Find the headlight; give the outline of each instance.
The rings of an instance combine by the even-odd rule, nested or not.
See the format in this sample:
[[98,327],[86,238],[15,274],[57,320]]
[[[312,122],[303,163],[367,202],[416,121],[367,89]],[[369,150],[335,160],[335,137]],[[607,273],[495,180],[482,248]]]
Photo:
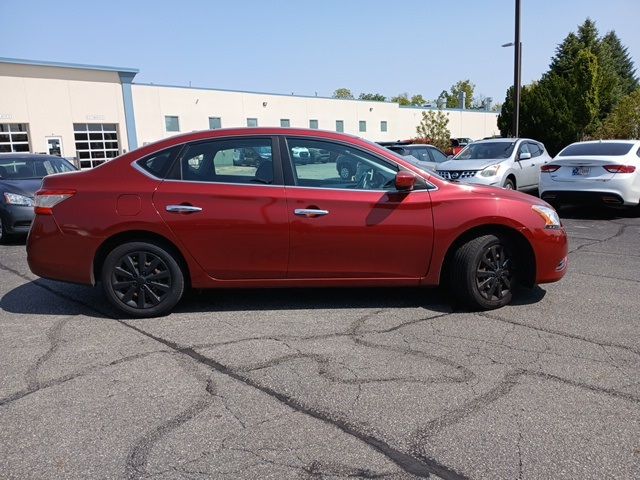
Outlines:
[[561,225],[560,219],[556,211],[552,208],[546,206],[540,205],[532,205],[532,210],[538,214],[545,222],[545,228],[552,229],[560,229]]
[[495,164],[487,167],[480,172],[480,175],[484,177],[488,177],[495,176],[499,170],[500,166],[499,164]]
[[29,197],[12,193],[6,192],[4,193],[5,203],[20,206],[33,206],[34,204],[33,199]]

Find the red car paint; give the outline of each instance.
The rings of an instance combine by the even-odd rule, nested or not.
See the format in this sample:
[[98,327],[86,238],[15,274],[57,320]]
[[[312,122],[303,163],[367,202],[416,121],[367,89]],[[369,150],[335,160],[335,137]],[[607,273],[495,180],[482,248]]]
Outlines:
[[[531,205],[548,205],[540,199],[510,190],[452,183],[418,169],[384,148],[358,138],[342,134],[315,130],[271,128],[241,128],[198,132],[174,137],[135,150],[91,170],[45,177],[44,190],[75,190],[75,194],[53,207],[51,215],[39,214],[33,223],[27,243],[28,261],[32,272],[42,277],[83,284],[96,284],[95,270],[101,247],[122,235],[163,237],[180,252],[188,268],[190,284],[195,288],[301,286],[437,285],[440,281],[444,260],[457,239],[476,228],[506,229],[520,234],[531,246],[535,259],[534,283],[554,282],[562,278],[566,270],[567,240],[564,228],[548,229],[539,215],[532,211]],[[203,183],[154,179],[133,167],[134,161],[172,146],[200,140],[237,137],[238,136],[274,136],[301,137],[342,142],[393,162],[433,185],[433,189],[407,192],[309,188],[290,185],[229,184]],[[164,209],[168,204],[191,204],[205,206],[201,215],[168,214]],[[331,210],[331,215],[318,218],[293,216],[295,208],[317,208]]]

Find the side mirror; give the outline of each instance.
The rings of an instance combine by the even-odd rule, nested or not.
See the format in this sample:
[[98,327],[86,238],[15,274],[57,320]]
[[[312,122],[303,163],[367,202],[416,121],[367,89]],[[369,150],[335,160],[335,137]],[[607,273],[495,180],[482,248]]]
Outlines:
[[404,170],[400,170],[397,174],[395,178],[395,186],[398,191],[409,191],[413,189],[415,185],[416,181],[416,177],[411,173]]
[[519,160],[526,160],[531,158],[531,153],[527,152],[521,152],[519,156]]

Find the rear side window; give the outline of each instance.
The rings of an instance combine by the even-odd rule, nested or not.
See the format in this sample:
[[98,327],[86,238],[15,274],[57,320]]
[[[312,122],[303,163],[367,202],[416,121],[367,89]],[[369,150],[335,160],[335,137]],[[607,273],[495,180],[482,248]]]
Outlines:
[[178,151],[180,147],[172,147],[172,148],[155,153],[138,161],[137,164],[146,171],[158,178],[165,178]]
[[538,144],[532,143],[528,143],[529,149],[530,154],[531,152],[532,157],[537,157],[543,154],[542,150]]
[[219,140],[193,144],[189,145],[181,156],[180,162],[182,179],[190,181],[206,182],[250,184],[274,184],[274,174],[272,140],[268,138],[238,138],[227,140]]
[[587,156],[591,155],[596,156],[600,155],[609,156],[619,156],[626,155],[634,145],[630,143],[578,143],[567,147],[558,154],[558,156]]

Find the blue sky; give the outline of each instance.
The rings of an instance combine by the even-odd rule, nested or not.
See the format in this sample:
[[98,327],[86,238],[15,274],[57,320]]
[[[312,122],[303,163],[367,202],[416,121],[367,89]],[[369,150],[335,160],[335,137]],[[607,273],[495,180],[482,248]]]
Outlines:
[[[514,0],[392,0],[322,0],[318,1],[200,0],[111,0],[107,2],[66,0],[0,0],[0,56],[42,60],[122,66],[140,68],[137,82],[201,86],[216,88],[328,96],[338,87],[348,87],[355,93],[376,91],[391,97],[399,92],[420,93],[429,100],[460,79],[470,78],[476,85],[476,92],[502,102],[507,88],[513,81],[513,49],[499,46],[513,40]],[[589,16],[595,20],[601,33],[614,29],[632,54],[635,64],[640,66],[640,0],[522,0],[523,83],[535,80],[546,70],[557,44]]]

